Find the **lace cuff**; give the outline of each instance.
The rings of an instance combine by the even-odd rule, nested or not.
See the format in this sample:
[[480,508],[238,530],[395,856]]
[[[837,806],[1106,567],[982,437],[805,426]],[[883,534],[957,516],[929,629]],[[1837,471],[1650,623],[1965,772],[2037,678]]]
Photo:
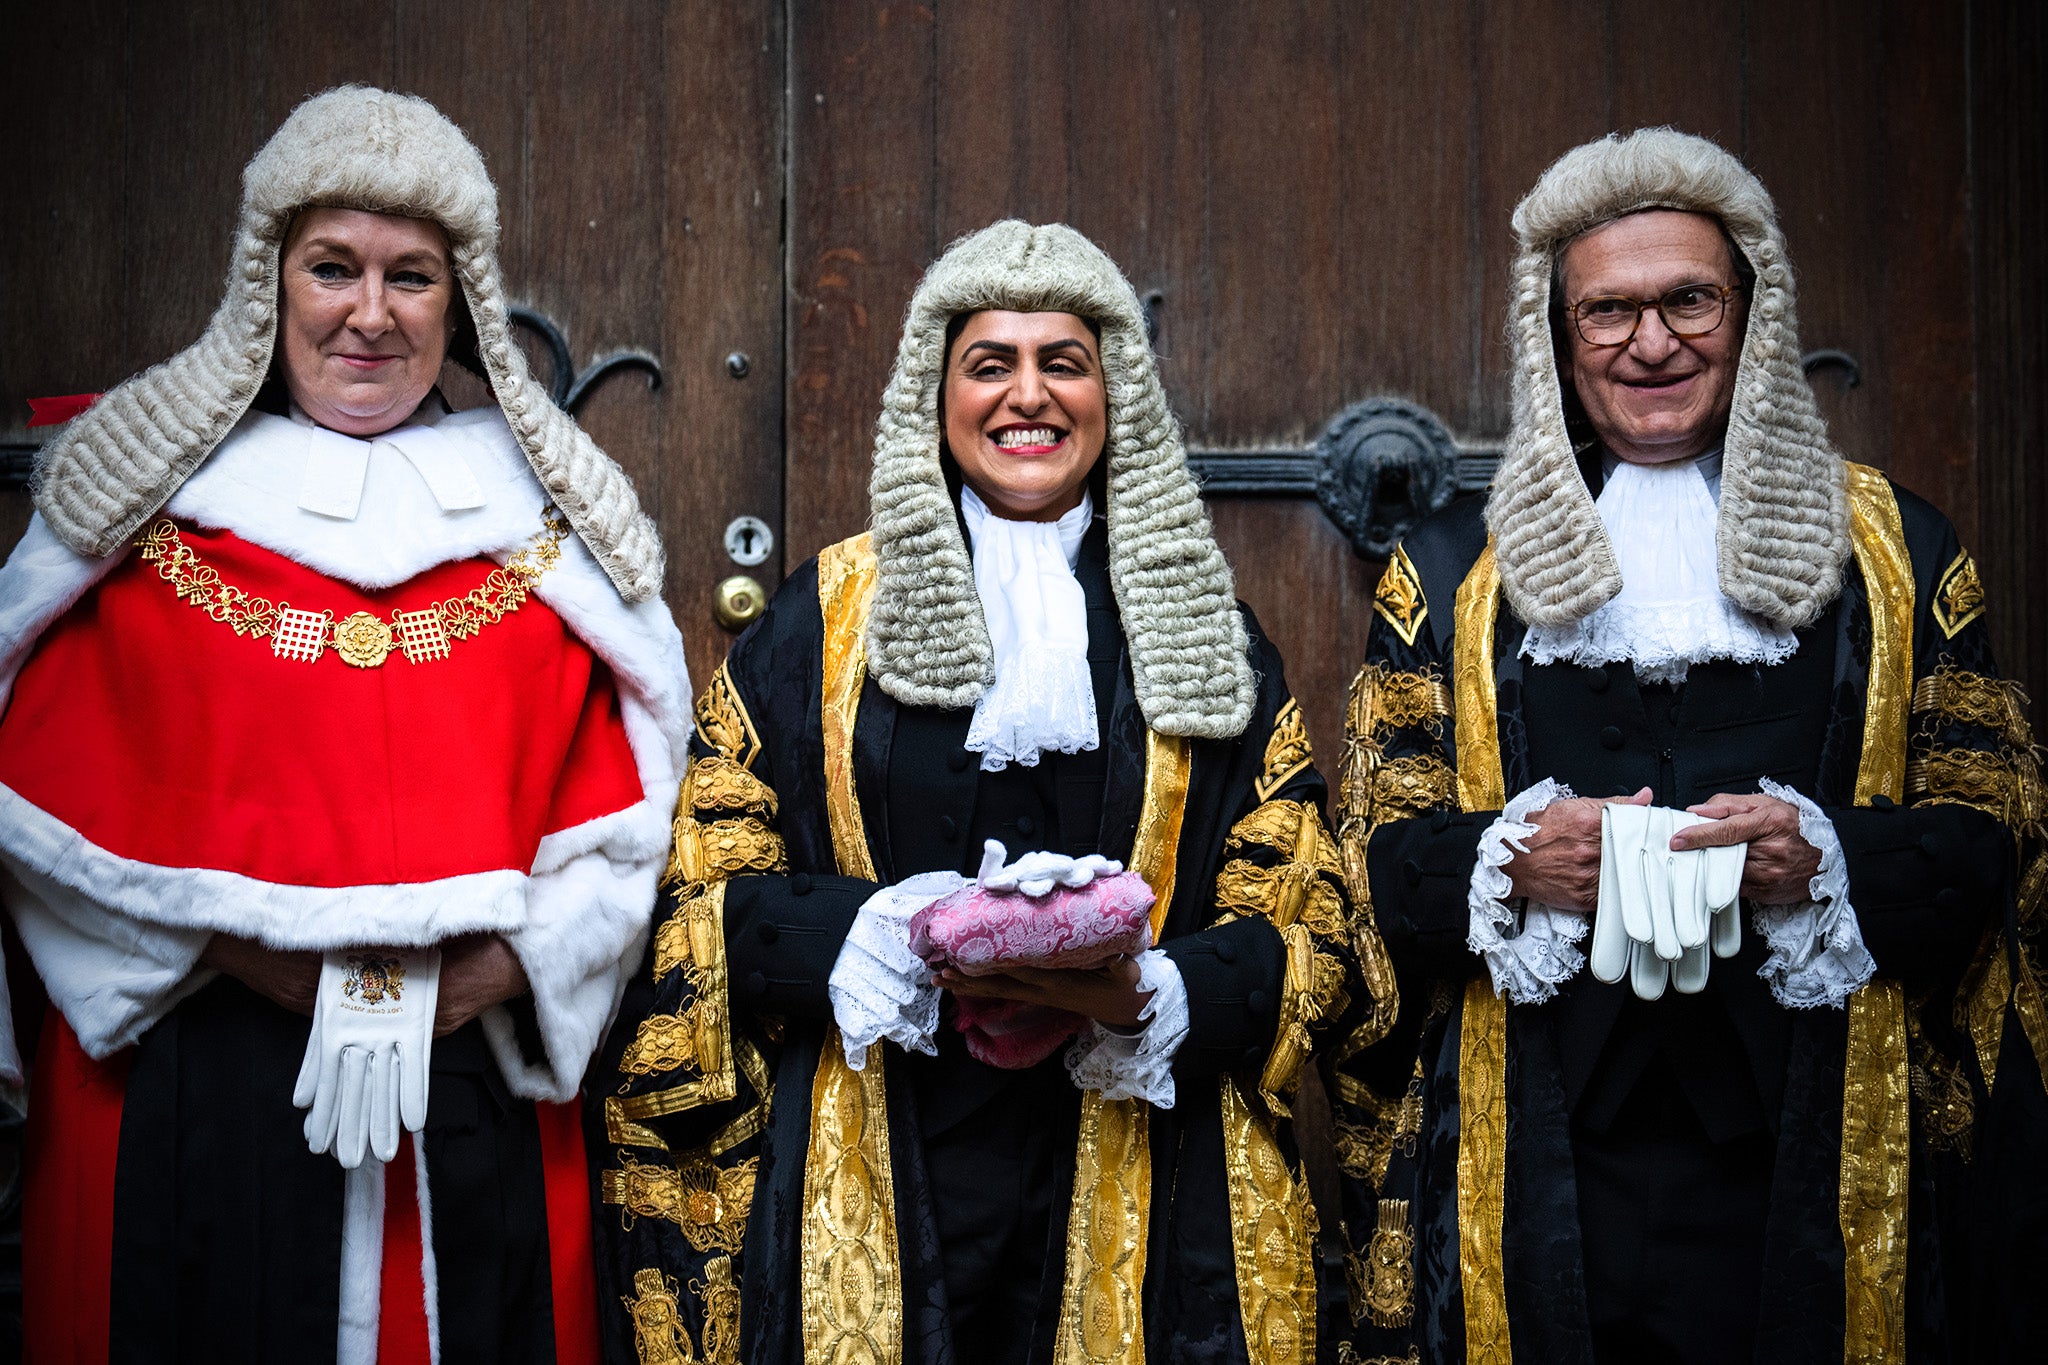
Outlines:
[[1821,853],[1819,869],[1809,882],[1809,900],[1797,904],[1754,907],[1754,926],[1770,950],[1759,972],[1780,1004],[1793,1008],[1842,1007],[1849,996],[1873,978],[1876,963],[1862,940],[1860,924],[1848,897],[1848,875],[1841,843],[1831,821],[1812,800],[1786,786],[1765,777],[1759,781],[1763,794],[1798,807],[1800,836]]
[[1468,894],[1469,918],[1468,947],[1486,960],[1496,992],[1519,1004],[1539,1004],[1554,996],[1558,985],[1584,966],[1584,954],[1575,944],[1586,936],[1586,918],[1530,902],[1520,916],[1508,903],[1513,883],[1504,868],[1515,853],[1528,851],[1524,841],[1536,832],[1526,817],[1574,794],[1569,787],[1547,778],[1512,798],[1496,821],[1482,834]]
[[874,893],[857,913],[828,979],[828,994],[850,1068],[862,1070],[869,1045],[886,1038],[906,1050],[935,1054],[934,1034],[938,1023],[939,992],[926,965],[909,947],[911,918],[921,909],[964,885],[966,879],[953,872],[926,872]]
[[1189,1031],[1189,997],[1179,969],[1165,952],[1154,948],[1139,955],[1140,988],[1153,994],[1138,1018],[1146,1026],[1135,1034],[1117,1033],[1092,1020],[1067,1054],[1064,1062],[1077,1088],[1101,1091],[1105,1100],[1136,1098],[1163,1110],[1173,1108],[1176,1095],[1170,1064]]

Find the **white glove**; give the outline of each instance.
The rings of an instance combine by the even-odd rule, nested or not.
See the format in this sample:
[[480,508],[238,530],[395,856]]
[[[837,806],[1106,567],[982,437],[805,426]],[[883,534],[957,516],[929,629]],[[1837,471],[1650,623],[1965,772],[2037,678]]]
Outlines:
[[979,884],[986,890],[1000,894],[1021,893],[1028,897],[1040,897],[1050,893],[1055,885],[1070,889],[1085,887],[1097,876],[1106,876],[1123,871],[1121,863],[1093,854],[1075,858],[1048,851],[1027,852],[1012,863],[1006,863],[1007,850],[999,840],[990,839],[985,842],[983,859],[977,877]]
[[327,952],[323,957],[310,1038],[293,1094],[294,1106],[310,1109],[303,1128],[310,1148],[315,1154],[332,1151],[343,1168],[356,1169],[368,1150],[385,1163],[397,1156],[401,1128],[417,1133],[426,1121],[429,1070],[441,954],[437,949],[408,950],[357,948]]
[[1740,948],[1738,897],[1747,844],[1690,850],[1671,851],[1670,838],[1679,830],[1706,820],[1688,812],[1615,803],[1602,807],[1602,857],[1591,966],[1597,979],[1613,983],[1627,976],[1640,998],[1659,999],[1668,982],[1684,993],[1696,993],[1706,985],[1710,955],[1730,957]]

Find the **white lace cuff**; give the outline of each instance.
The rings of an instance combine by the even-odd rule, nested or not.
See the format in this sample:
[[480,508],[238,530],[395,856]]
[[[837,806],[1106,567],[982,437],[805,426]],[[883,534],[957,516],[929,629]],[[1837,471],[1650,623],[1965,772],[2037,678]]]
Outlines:
[[1797,806],[1801,837],[1821,853],[1819,869],[1809,882],[1809,900],[1785,906],[1756,905],[1753,924],[1770,949],[1759,971],[1780,1003],[1791,1008],[1842,1007],[1849,996],[1868,982],[1875,973],[1875,962],[1862,940],[1859,921],[1848,899],[1848,876],[1841,843],[1832,823],[1815,803],[1791,788],[1764,777],[1759,783],[1763,794]]
[[1513,884],[1505,868],[1515,853],[1528,851],[1524,842],[1537,831],[1526,819],[1555,801],[1574,796],[1569,787],[1547,778],[1512,798],[1496,821],[1481,835],[1468,895],[1469,916],[1468,947],[1486,960],[1496,992],[1519,1004],[1540,1004],[1555,995],[1557,986],[1585,965],[1584,953],[1574,945],[1586,935],[1586,918],[1532,902],[1519,915],[1508,903]]
[[884,1038],[907,1050],[936,1054],[933,1038],[938,1022],[939,992],[925,963],[910,950],[910,921],[919,910],[965,885],[965,879],[954,872],[928,872],[877,891],[859,909],[828,979],[828,994],[850,1068],[862,1070],[869,1045]]
[[1067,1053],[1065,1064],[1077,1088],[1101,1091],[1105,1100],[1136,1098],[1162,1110],[1174,1107],[1176,1086],[1169,1068],[1190,1027],[1187,987],[1175,962],[1162,950],[1152,949],[1139,955],[1140,988],[1153,993],[1139,1017],[1145,1028],[1134,1034],[1120,1034],[1092,1021]]

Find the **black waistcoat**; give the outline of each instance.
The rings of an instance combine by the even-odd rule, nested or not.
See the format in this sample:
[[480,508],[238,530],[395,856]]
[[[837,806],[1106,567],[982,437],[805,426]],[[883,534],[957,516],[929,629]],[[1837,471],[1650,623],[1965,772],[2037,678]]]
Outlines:
[[[1611,663],[1602,668],[1524,664],[1522,683],[1530,773],[1557,778],[1583,797],[1623,796],[1649,786],[1656,804],[1682,809],[1721,793],[1753,793],[1764,775],[1808,794],[1814,792],[1833,688],[1836,625],[1834,608],[1800,634],[1794,657],[1772,668],[1722,661],[1692,667],[1683,685],[1640,685],[1630,663]],[[1567,1096],[1576,1122],[1598,1130],[1607,1127],[1646,1076],[1678,1085],[1711,1138],[1720,1140],[1775,1125],[1783,1094],[1790,1021],[1757,974],[1765,947],[1746,923],[1742,950],[1735,958],[1714,963],[1707,990],[1694,997],[1669,991],[1655,1003],[1638,1000],[1625,982],[1608,986],[1582,971],[1562,987],[1551,1017],[1557,1036]]]

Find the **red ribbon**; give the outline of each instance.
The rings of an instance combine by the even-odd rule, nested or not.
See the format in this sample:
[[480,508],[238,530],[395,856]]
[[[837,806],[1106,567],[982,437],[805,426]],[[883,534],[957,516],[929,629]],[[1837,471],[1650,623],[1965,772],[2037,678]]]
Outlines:
[[68,395],[27,399],[32,414],[28,426],[35,427],[60,424],[68,421],[90,408],[102,395],[98,393]]

